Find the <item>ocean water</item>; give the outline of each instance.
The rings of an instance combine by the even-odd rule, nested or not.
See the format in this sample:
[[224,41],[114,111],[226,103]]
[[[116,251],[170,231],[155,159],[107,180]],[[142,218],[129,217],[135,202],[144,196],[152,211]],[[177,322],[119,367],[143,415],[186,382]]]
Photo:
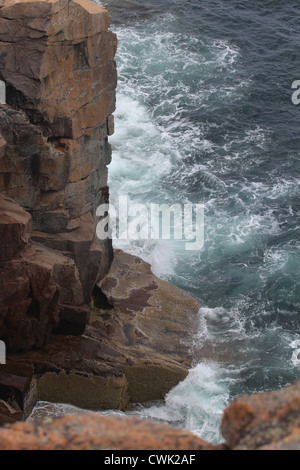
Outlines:
[[[187,429],[212,442],[220,442],[219,425],[223,410],[232,399],[238,395],[279,389],[299,378],[300,358],[300,157],[300,107],[292,103],[292,83],[300,78],[300,1],[260,0],[110,0],[96,1],[108,7],[113,19],[112,29],[118,36],[117,66],[119,75],[115,119],[115,133],[110,139],[113,150],[113,160],[109,167],[110,202],[117,205],[119,196],[127,196],[130,203],[204,204],[205,236],[203,249],[188,252],[178,240],[114,240],[114,245],[140,256],[151,264],[154,273],[191,293],[200,303],[198,330],[194,332],[193,345],[195,353],[194,364],[186,380],[170,391],[163,402],[136,407],[131,413]],[[49,404],[41,403],[35,411],[46,410]],[[66,407],[62,406],[57,412],[66,412]]]

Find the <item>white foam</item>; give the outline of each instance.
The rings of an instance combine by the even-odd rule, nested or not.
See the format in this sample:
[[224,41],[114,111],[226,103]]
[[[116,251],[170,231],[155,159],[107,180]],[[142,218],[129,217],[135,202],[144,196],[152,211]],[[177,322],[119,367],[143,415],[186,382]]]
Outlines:
[[166,422],[172,425],[187,429],[210,442],[221,442],[221,437],[219,427],[222,414],[229,401],[229,393],[228,389],[229,383],[224,377],[224,371],[218,363],[210,361],[203,361],[190,371],[186,379],[180,383],[175,387],[166,395],[164,404],[147,407],[141,407],[138,412],[139,415],[145,418]]
[[218,52],[218,59],[217,61],[224,66],[229,65],[231,65],[235,63],[239,55],[239,48],[237,47],[225,40],[217,40],[213,41],[213,46]]
[[120,92],[117,96],[118,105],[115,114],[115,123],[116,131],[114,135],[109,138],[113,149],[113,158],[109,168],[109,182],[113,192],[120,193],[120,187],[118,186],[120,179],[127,190],[126,193],[139,193],[138,187],[148,188],[156,177],[170,170],[170,159],[166,152],[164,152],[164,147],[159,130],[153,121],[146,107],[135,99]]
[[41,421],[48,418],[57,418],[63,416],[67,414],[81,414],[87,411],[72,405],[63,403],[53,403],[46,401],[38,401],[32,411],[30,415],[27,419],[28,422],[36,422]]
[[245,329],[245,320],[242,315],[243,306],[244,300],[240,300],[235,308],[230,308],[226,309],[222,307],[215,307],[215,308],[204,306],[200,307],[198,317],[199,324],[198,331],[194,336],[194,345],[195,351],[206,344],[216,344],[220,345],[223,343],[225,349],[227,345],[231,350],[233,346],[233,338],[239,338],[240,340],[248,335]]
[[294,366],[298,366],[300,363],[300,339],[296,339],[298,340],[295,340],[290,343],[290,347],[295,350],[292,353],[291,361]]
[[172,241],[157,240],[142,240],[138,241],[132,240],[127,240],[113,239],[113,244],[115,248],[119,248],[128,253],[140,257],[151,266],[151,271],[158,277],[165,280],[169,280],[173,274],[177,263],[177,259],[173,249]]
[[171,276],[174,274],[174,269],[176,265],[176,258],[171,243],[161,240],[156,243],[154,248],[151,254],[151,267],[152,271],[155,275],[159,277],[167,280]]

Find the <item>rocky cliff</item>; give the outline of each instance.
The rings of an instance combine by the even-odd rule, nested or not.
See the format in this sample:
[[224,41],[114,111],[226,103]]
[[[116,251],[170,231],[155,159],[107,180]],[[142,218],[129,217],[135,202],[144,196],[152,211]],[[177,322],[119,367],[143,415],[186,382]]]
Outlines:
[[1,307],[0,318],[1,336],[9,350],[26,350],[46,344],[53,329],[59,325],[67,331],[82,332],[89,318],[89,303],[94,285],[108,270],[113,257],[110,240],[100,242],[95,236],[94,224],[96,207],[107,197],[107,166],[112,158],[107,136],[113,132],[113,112],[115,108],[116,68],[114,60],[116,49],[116,36],[108,29],[111,19],[106,9],[84,0],[28,1],[2,0],[0,4],[0,78],[5,82],[7,105],[0,105],[0,137],[1,147],[0,174],[1,286],[0,299]]
[[117,45],[116,37],[109,29],[111,19],[106,9],[87,0],[0,0],[0,78],[6,86],[6,103],[0,106],[0,338],[7,346],[7,364],[0,366],[0,424],[25,418],[38,399],[71,403],[87,409],[125,408],[132,402],[163,398],[164,394],[187,375],[191,360],[188,338],[192,333],[199,306],[196,301],[184,292],[155,277],[147,264],[140,259],[118,251],[114,255],[110,239],[100,241],[95,235],[96,209],[103,202],[108,203],[107,168],[111,160],[111,149],[108,139],[114,130],[115,93],[117,76],[114,58]]

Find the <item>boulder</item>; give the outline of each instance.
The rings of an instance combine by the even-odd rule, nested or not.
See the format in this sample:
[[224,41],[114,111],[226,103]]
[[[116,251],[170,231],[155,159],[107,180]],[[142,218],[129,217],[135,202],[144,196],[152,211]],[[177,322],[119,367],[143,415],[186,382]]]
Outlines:
[[197,451],[202,450],[215,450],[213,446],[189,432],[172,428],[168,426],[145,421],[135,417],[109,417],[88,413],[79,415],[69,415],[53,420],[48,418],[43,423],[15,423],[4,429],[0,429],[0,450],[103,450],[107,449],[120,450],[168,450],[172,451],[189,450]]
[[[82,306],[73,307],[62,303],[60,309],[61,320],[60,325],[41,349],[25,351],[22,355],[9,353],[7,357],[7,363],[32,365],[37,383],[39,400],[72,404],[81,408],[93,410],[114,409],[125,410],[133,403],[164,399],[165,394],[187,376],[192,360],[190,346],[199,307],[198,303],[187,293],[168,283],[157,278],[151,271],[150,266],[139,258],[116,250],[112,267],[101,283],[103,290],[98,287],[93,291],[94,302],[90,313]],[[54,271],[69,280],[70,286],[57,278],[57,284],[66,287],[66,292],[61,292],[65,303],[69,302],[68,294],[75,298],[76,283],[64,269],[57,265]],[[74,324],[88,321],[82,336],[65,335],[70,327],[69,320]]]
[[239,397],[232,401],[228,408],[224,412],[221,425],[222,434],[226,440],[226,444],[230,449],[237,450],[300,450],[300,381],[299,381],[281,390],[271,392]]
[[[112,265],[108,273],[98,285],[108,301],[114,308],[114,314],[110,337],[111,342],[118,345],[118,350],[130,358],[130,364],[124,367],[129,384],[129,392],[132,402],[137,402],[160,399],[174,386],[186,377],[192,360],[191,347],[192,337],[196,327],[199,305],[195,299],[186,292],[169,283],[158,278],[152,273],[150,265],[138,257],[125,253],[121,250],[115,250]],[[100,313],[97,319],[102,319]]]

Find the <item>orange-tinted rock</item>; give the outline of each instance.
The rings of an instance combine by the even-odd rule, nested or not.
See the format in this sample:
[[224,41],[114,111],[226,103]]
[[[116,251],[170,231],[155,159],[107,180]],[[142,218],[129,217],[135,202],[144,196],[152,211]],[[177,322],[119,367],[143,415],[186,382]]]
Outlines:
[[21,423],[14,424],[5,429],[0,429],[0,450],[99,450],[104,449],[127,450],[170,450],[174,451],[181,450],[214,450],[213,446],[187,431],[175,429],[165,425],[160,425],[133,417],[106,417],[90,413],[86,414],[65,416],[54,421],[48,420],[43,424]]
[[282,450],[280,451],[287,450],[300,450],[300,430],[299,426],[298,426],[291,430],[290,434],[289,434],[282,439],[278,441],[265,445],[259,448],[259,450]]
[[292,448],[299,448],[300,420],[300,380],[294,384],[287,387],[279,391],[248,396],[243,396],[234,400],[225,411],[222,419],[221,430],[228,446],[232,449],[246,449],[251,450],[267,448]]

